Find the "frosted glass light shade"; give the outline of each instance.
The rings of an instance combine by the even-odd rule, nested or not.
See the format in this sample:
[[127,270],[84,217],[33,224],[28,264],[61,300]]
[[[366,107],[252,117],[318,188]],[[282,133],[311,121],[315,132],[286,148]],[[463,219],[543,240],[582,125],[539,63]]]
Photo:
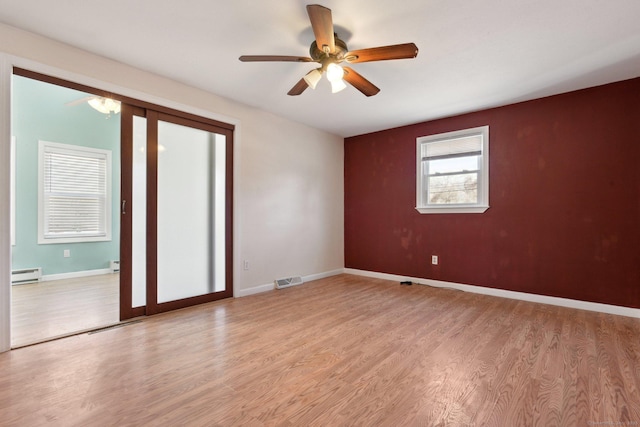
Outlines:
[[341,91],[347,87],[343,80],[341,79],[338,80],[330,82],[332,87],[332,93],[336,93]]
[[342,80],[343,76],[344,76],[344,72],[343,68],[338,65],[334,63],[330,63],[327,67],[326,71],[328,80],[333,83],[334,82]]
[[110,98],[98,97],[97,96],[91,98],[87,101],[90,106],[96,110],[104,114],[109,114],[112,112],[116,114],[121,111],[121,103]]
[[322,74],[318,69],[314,69],[305,75],[304,78],[305,81],[311,89],[315,89],[322,76]]

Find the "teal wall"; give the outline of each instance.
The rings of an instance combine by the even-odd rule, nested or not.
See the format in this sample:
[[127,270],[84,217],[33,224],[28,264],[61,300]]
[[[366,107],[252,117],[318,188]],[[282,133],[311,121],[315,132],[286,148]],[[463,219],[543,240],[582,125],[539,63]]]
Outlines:
[[[85,102],[70,106],[64,104],[89,96],[85,93],[13,75],[12,88],[12,134],[16,139],[16,245],[12,247],[12,269],[42,267],[44,275],[109,268],[109,260],[119,260],[119,242],[120,230],[118,206],[120,199],[120,114],[107,116],[94,110]],[[112,150],[112,198],[113,204],[112,227],[112,240],[104,242],[52,244],[39,245],[37,241],[38,191],[38,140]],[[70,258],[63,258],[64,249],[70,249]]]

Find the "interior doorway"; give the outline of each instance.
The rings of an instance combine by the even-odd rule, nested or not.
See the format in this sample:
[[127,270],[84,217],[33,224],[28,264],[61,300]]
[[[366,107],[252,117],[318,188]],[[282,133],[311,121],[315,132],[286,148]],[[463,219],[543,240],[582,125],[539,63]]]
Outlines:
[[12,239],[11,344],[13,348],[112,325],[126,319],[185,307],[232,296],[233,270],[233,125],[151,104],[15,67],[12,82],[12,188],[11,219]]
[[18,72],[12,76],[12,103],[11,107],[12,157],[11,238],[12,249],[11,322],[12,347],[22,346],[111,324],[118,322],[120,229],[118,211],[120,196],[120,117],[118,110],[97,110],[104,98],[85,92],[27,77]]

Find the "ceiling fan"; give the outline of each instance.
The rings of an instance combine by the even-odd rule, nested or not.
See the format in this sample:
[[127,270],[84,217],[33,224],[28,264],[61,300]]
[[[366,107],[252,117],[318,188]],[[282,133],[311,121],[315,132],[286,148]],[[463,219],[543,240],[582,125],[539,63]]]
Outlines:
[[418,53],[418,48],[414,43],[410,43],[386,46],[349,51],[345,42],[338,38],[334,31],[331,10],[323,6],[314,4],[306,6],[315,38],[310,47],[309,51],[310,57],[275,55],[246,55],[240,56],[239,60],[243,62],[318,62],[321,66],[309,72],[287,93],[292,96],[299,95],[308,87],[315,88],[324,72],[332,87],[332,92],[335,93],[345,88],[345,81],[367,96],[374,96],[381,90],[350,67],[339,65],[344,62],[350,64],[386,60],[415,58]]

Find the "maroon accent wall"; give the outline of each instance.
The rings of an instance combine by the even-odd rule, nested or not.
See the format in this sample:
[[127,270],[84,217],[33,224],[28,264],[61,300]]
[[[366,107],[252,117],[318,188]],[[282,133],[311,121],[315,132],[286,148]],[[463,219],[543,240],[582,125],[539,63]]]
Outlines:
[[[345,266],[349,268],[423,278],[630,307],[640,308],[640,78],[545,98],[345,139]],[[483,214],[420,214],[415,210],[416,176],[416,137],[474,127],[490,125],[490,208]],[[439,255],[439,265],[431,266],[431,255]]]

